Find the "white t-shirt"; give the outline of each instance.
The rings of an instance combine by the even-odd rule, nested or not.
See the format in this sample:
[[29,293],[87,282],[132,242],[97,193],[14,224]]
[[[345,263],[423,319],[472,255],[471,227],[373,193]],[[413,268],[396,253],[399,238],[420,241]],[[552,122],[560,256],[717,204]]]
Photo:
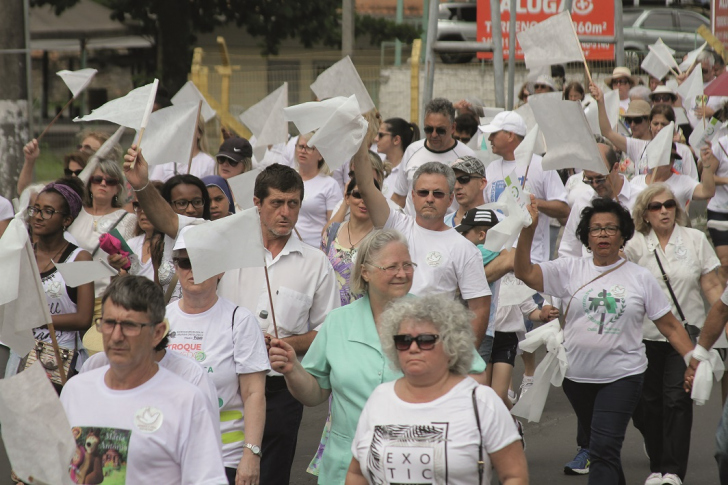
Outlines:
[[[405,151],[401,162],[398,167],[400,168],[397,179],[394,184],[393,193],[407,197],[405,208],[405,212],[411,216],[415,216],[415,209],[412,200],[413,179],[416,171],[420,166],[428,162],[440,162],[449,166],[459,158],[465,156],[476,156],[470,148],[458,141],[455,144],[452,148],[442,152],[433,151],[425,145],[426,139],[421,139],[410,144]],[[453,200],[453,210],[457,208],[457,204]]]
[[[157,180],[165,182],[177,174],[187,174],[188,166],[188,162],[186,161],[173,163],[171,162],[155,166],[151,171],[150,180]],[[215,175],[216,163],[215,159],[205,152],[200,152],[192,158],[192,162],[189,174],[202,178],[211,175]]]
[[320,245],[323,229],[328,220],[326,211],[333,211],[336,205],[344,198],[337,182],[330,176],[320,174],[315,177],[304,182],[304,196],[296,225],[296,229],[305,243],[318,248]]
[[[715,177],[728,177],[728,157],[724,152],[724,150],[728,151],[728,136],[724,136],[718,140],[713,142],[713,152],[719,162],[715,172]],[[716,184],[715,189],[715,195],[710,200],[707,207],[710,211],[728,213],[728,185],[720,185]]]
[[390,214],[384,228],[395,229],[402,233],[408,241],[410,254],[413,261],[417,264],[410,293],[420,296],[430,294],[446,294],[455,298],[458,288],[463,299],[467,300],[492,295],[484,273],[481,253],[478,248],[452,228],[441,231],[432,231],[419,226],[414,218],[390,208]]
[[[557,172],[552,170],[544,171],[542,167],[542,157],[534,155],[531,161],[525,186],[525,190],[542,200],[567,202],[567,192]],[[485,202],[496,202],[506,187],[505,178],[515,172],[517,179],[512,182],[522,184],[527,167],[517,167],[515,161],[506,161],[501,158],[492,162],[486,169],[487,184],[484,193]],[[536,263],[550,260],[549,217],[543,216],[538,218],[538,225],[534,237],[531,253],[532,262]]]
[[[506,407],[491,388],[478,385],[471,377],[467,377],[443,396],[426,403],[409,403],[400,399],[394,389],[396,381],[381,384],[373,392],[361,413],[351,450],[369,484],[431,484],[470,485],[478,483],[478,449],[482,440],[483,447],[484,477],[482,483],[488,484],[492,481],[490,455],[521,439]],[[479,436],[471,390],[476,387],[476,403],[481,432]]]
[[0,197],[0,221],[8,220],[14,217],[14,210],[11,202],[7,199],[1,196]]
[[[706,317],[705,308],[701,292],[700,278],[719,267],[720,263],[705,234],[701,231],[676,225],[664,252],[653,230],[646,236],[638,231],[625,247],[625,253],[628,259],[650,271],[672,305],[672,311],[677,319],[681,320],[662,275],[654,253],[656,248],[662,265],[669,278],[673,290],[688,323],[702,328]],[[645,318],[643,328],[644,338],[648,340],[667,341],[651,320]]]
[[543,274],[544,292],[563,299],[567,306],[573,294],[564,330],[564,345],[569,366],[565,376],[571,380],[584,383],[609,383],[628,376],[640,374],[645,371],[647,364],[642,336],[642,327],[645,316],[653,320],[660,318],[670,311],[670,304],[649,270],[627,261],[622,267],[592,282],[597,276],[621,264],[622,260],[605,267],[594,266],[592,258],[560,258],[540,264]]
[[517,332],[525,332],[526,330],[523,318],[528,318],[533,311],[538,310],[538,306],[531,296],[516,305],[511,305],[505,306],[501,305],[497,307],[493,328],[493,331],[514,333]]
[[[635,165],[636,173],[644,175],[648,172],[648,161],[646,155],[646,148],[649,144],[649,140],[644,140],[626,137],[626,153]],[[696,163],[692,152],[687,145],[680,143],[676,143],[676,151],[683,159],[673,161],[673,167],[676,171],[697,181],[698,179],[698,173]]]
[[583,180],[584,175],[581,171],[570,176],[567,180],[565,187],[567,194],[567,202],[570,207],[573,207],[575,201],[584,195],[591,197],[596,193],[591,186],[584,183]]
[[201,314],[188,314],[179,309],[179,301],[167,305],[166,316],[170,323],[168,351],[176,352],[196,360],[211,377],[216,387],[220,413],[220,429],[223,439],[223,460],[226,467],[237,468],[244,449],[244,412],[238,375],[270,371],[270,366],[263,336],[253,315],[244,308],[239,307],[223,298],[219,298],[213,307]]
[[381,192],[389,200],[394,192],[394,188],[400,174],[402,165],[400,162],[400,164],[392,168],[391,173],[384,179]]
[[[207,398],[199,389],[161,366],[150,380],[131,390],[111,390],[103,380],[109,367],[105,366],[73,377],[63,388],[60,399],[71,427],[79,434],[76,438],[79,450],[86,445],[94,451],[85,453],[84,459],[94,461],[96,466],[102,467],[102,457],[106,463],[103,481],[131,484],[153,483],[160,485],[218,485],[227,483],[213,422],[207,407]],[[72,460],[70,473],[74,475],[78,471],[75,457],[80,457],[80,451]],[[108,467],[109,462],[115,463],[117,467]]]
[[[694,190],[700,183],[687,176],[673,173],[664,183],[669,186],[678,201],[684,209],[693,197]],[[646,175],[638,175],[633,178],[630,183],[636,196],[647,187],[646,180]]]

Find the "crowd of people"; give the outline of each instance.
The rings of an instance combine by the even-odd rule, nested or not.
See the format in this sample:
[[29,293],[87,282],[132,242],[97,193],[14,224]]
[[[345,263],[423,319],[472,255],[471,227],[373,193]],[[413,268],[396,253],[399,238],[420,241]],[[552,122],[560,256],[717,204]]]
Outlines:
[[[693,410],[690,392],[697,368],[712,348],[728,348],[723,327],[728,319],[728,226],[728,136],[691,148],[685,137],[706,118],[721,117],[728,98],[683,99],[659,79],[645,80],[618,66],[603,85],[568,82],[544,74],[518,91],[520,101],[562,89],[567,102],[596,103],[600,133],[594,137],[607,174],[582,169],[546,170],[538,152],[523,164],[515,160],[529,128],[518,111],[503,111],[485,121],[476,103],[435,98],[426,105],[423,126],[369,112],[367,134],[351,160],[325,160],[311,140],[314,133],[301,133],[255,159],[250,141],[228,132],[215,157],[208,155],[203,122],[198,125],[191,162],[152,166],[136,145],[95,154],[110,136],[98,131],[82,133],[78,150],[64,157],[63,176],[48,184],[31,184],[40,149],[36,139],[28,143],[17,187],[26,221],[59,346],[67,356],[68,382],[55,384],[78,446],[68,470],[74,483],[94,484],[125,475],[127,483],[268,485],[290,483],[292,471],[303,407],[328,403],[329,412],[308,470],[323,484],[440,483],[529,484],[523,425],[510,411],[530,393],[538,393],[536,353],[521,351],[519,344],[537,326],[550,324],[564,333],[552,351],[565,355],[563,389],[577,417],[577,456],[563,467],[564,474],[589,474],[589,484],[626,484],[620,453],[630,420],[643,436],[650,469],[645,485],[679,485],[687,478]],[[266,267],[233,269],[198,282],[185,239],[191,228],[234,215],[251,202],[236,200],[229,179],[258,168],[252,199],[260,219]],[[494,247],[487,233],[507,217],[494,207],[514,184],[523,187],[530,224],[522,229],[513,247]],[[119,274],[71,288],[55,263],[104,260]],[[653,137],[674,125],[672,150],[651,170],[645,154]],[[728,409],[717,430],[716,458],[722,483],[728,483]],[[709,234],[690,226],[691,201],[708,199]],[[696,63],[708,85],[723,65],[705,50]],[[619,91],[619,124],[612,126],[603,97],[606,89]],[[10,354],[6,378],[26,369],[28,357]],[[4,198],[0,202],[1,232],[14,212]],[[33,330],[39,346],[53,343],[48,327]],[[513,373],[519,354],[525,371],[517,393]],[[479,156],[485,139],[495,159],[486,165]],[[220,244],[219,253],[237,250]]]

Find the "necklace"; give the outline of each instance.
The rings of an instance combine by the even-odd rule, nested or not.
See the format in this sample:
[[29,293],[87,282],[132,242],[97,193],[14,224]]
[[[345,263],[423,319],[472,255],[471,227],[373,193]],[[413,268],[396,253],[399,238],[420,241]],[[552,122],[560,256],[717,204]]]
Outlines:
[[350,245],[350,249],[353,250],[363,239],[365,237],[373,230],[371,229],[360,238],[356,243],[352,243],[352,240],[350,230],[350,222],[347,222],[347,231]]
[[[68,242],[66,242],[56,254],[50,258],[49,262],[40,270],[40,273],[43,273],[48,270],[51,264],[53,264],[53,260],[59,256],[67,247],[68,246]],[[36,262],[37,260],[37,242],[34,248],[36,255]]]

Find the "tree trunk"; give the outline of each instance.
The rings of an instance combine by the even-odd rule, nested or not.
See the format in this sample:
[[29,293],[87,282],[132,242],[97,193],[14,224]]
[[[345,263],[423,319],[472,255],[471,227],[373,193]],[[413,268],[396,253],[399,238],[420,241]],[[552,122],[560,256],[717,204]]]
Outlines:
[[162,58],[162,62],[158,64],[158,69],[162,70],[160,80],[171,96],[179,90],[187,81],[187,77],[191,66],[192,54],[191,45],[192,39],[190,15],[194,14],[190,10],[190,2],[174,0],[159,0],[154,3],[156,7],[159,30],[160,50]]
[[[0,52],[0,111],[0,164],[4,167],[0,171],[0,194],[8,198],[14,197],[17,180],[23,161],[23,146],[29,139],[29,122],[26,62],[26,53],[8,53]],[[25,35],[24,2],[19,0],[0,1],[0,50],[15,49],[25,49]]]

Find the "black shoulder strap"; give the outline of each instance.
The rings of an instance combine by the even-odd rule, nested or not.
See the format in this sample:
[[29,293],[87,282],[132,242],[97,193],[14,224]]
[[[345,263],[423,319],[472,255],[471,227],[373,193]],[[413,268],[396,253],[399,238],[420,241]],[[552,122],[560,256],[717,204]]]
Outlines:
[[236,306],[233,312],[231,322],[231,331],[234,327],[234,323],[235,315],[239,306]]
[[478,469],[479,479],[478,483],[482,485],[484,470],[483,449],[483,445],[482,432],[479,414],[476,397],[476,391],[478,386],[475,386],[472,391],[472,400],[475,417],[478,430],[479,439],[480,441],[478,451]]
[[659,258],[657,252],[656,247],[653,252],[665,283],[678,312],[681,318],[683,323],[686,323],[686,320],[682,310],[678,302],[675,294],[671,285],[669,278],[664,269]]

